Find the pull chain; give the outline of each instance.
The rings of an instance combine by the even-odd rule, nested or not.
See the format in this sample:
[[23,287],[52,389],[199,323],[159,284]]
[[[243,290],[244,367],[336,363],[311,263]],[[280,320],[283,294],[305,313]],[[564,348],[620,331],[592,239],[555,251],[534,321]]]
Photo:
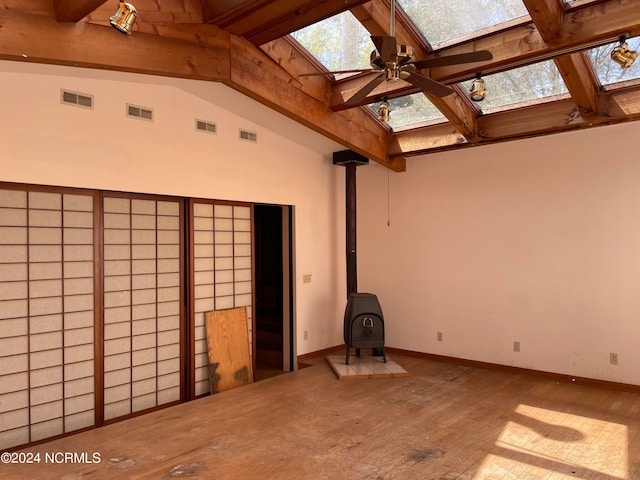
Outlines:
[[387,226],[390,226],[390,170],[391,169],[387,168]]

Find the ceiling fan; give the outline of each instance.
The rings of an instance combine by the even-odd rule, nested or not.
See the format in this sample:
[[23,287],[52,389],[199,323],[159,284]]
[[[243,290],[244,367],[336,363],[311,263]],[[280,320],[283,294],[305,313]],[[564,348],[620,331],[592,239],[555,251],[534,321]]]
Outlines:
[[419,73],[417,71],[427,68],[491,60],[493,57],[490,51],[484,50],[467,53],[438,57],[414,61],[414,49],[410,46],[398,44],[395,37],[395,0],[391,0],[390,29],[390,35],[370,35],[376,49],[372,51],[370,57],[370,63],[372,68],[310,73],[302,74],[298,76],[329,75],[344,73],[363,73],[370,72],[375,75],[371,80],[346,101],[344,105],[351,106],[360,104],[367,96],[371,92],[384,81],[396,81],[400,79],[410,83],[427,93],[440,97],[444,97],[454,92],[451,88],[441,83]]

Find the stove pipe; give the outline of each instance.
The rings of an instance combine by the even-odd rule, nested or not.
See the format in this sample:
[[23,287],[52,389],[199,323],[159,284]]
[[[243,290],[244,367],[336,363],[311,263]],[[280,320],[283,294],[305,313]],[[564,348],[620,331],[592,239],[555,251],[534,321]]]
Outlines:
[[370,161],[365,157],[350,150],[346,150],[333,153],[333,161],[334,165],[343,165],[346,169],[346,262],[347,284],[347,299],[351,293],[357,293],[357,241],[356,234],[357,230],[356,179],[356,169],[358,165],[367,165]]

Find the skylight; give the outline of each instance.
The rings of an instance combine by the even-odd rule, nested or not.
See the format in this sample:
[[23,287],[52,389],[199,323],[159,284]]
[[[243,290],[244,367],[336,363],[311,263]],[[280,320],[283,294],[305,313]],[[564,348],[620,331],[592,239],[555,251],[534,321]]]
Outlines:
[[[408,29],[422,34],[430,45],[437,49],[463,38],[467,39],[475,35],[483,35],[505,23],[530,17],[522,0],[397,0],[396,9],[403,9],[415,27]],[[370,54],[375,48],[367,30],[349,10],[292,33],[294,38],[330,72],[347,70],[370,69]],[[486,90],[485,99],[475,105],[485,114],[521,107],[528,104],[550,101],[569,96],[569,92],[553,60],[549,60],[499,73],[483,76]],[[449,121],[422,92],[411,95],[389,99],[391,115],[387,125],[395,131]],[[624,69],[611,60],[610,53],[616,42],[587,52],[601,85],[626,85],[630,81],[640,82],[640,60],[630,68]],[[640,36],[628,40],[629,49],[640,51]],[[377,116],[381,96],[375,96],[377,101],[366,106]],[[569,10],[573,8],[569,3],[589,4],[590,0],[564,0]],[[469,92],[471,80],[460,84],[465,92]]]
[[334,71],[363,68],[370,68],[370,54],[375,48],[370,39],[370,34],[354,16],[349,10],[342,13],[316,23],[292,33],[293,38],[297,41],[308,51],[326,68],[330,71]]
[[439,43],[476,32],[480,30],[528,15],[528,11],[521,0],[397,0],[402,9],[406,12],[427,40],[433,46]]
[[[554,62],[550,60],[527,66],[483,77],[486,89],[486,98],[477,104],[483,112],[499,109],[506,106],[528,102],[567,93],[568,91],[560,74],[556,67]],[[471,81],[462,84],[466,91],[470,90]]]

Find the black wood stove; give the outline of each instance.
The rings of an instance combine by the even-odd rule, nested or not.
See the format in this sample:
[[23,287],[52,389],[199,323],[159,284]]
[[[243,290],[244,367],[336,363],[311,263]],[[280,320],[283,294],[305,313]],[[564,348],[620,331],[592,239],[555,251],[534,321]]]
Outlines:
[[384,352],[384,320],[382,311],[376,295],[369,293],[351,293],[348,298],[347,304],[344,317],[344,339],[346,346],[346,364],[349,365],[350,352],[351,348],[356,348],[356,357],[360,357],[360,348],[372,348],[374,356],[382,356],[386,364],[386,356]]

